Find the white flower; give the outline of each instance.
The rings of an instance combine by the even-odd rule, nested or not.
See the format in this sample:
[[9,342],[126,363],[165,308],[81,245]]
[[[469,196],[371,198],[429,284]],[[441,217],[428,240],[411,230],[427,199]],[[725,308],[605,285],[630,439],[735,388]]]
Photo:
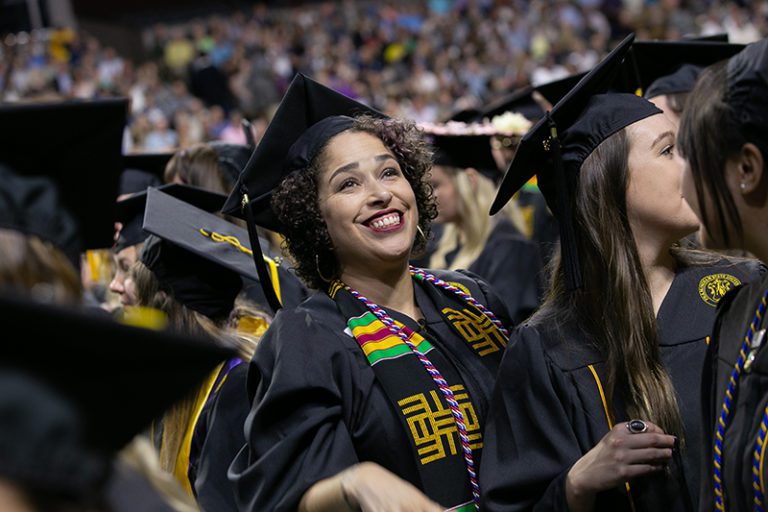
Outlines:
[[529,130],[533,123],[519,113],[508,111],[503,114],[492,117],[491,124],[496,131],[501,134],[512,135],[523,135]]

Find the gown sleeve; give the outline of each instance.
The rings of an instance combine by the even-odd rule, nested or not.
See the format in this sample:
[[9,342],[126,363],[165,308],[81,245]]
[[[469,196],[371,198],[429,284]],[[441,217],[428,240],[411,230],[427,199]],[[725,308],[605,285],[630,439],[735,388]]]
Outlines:
[[495,286],[492,286],[481,277],[473,272],[468,270],[458,270],[457,273],[472,281],[479,289],[481,294],[475,298],[490,310],[502,323],[505,327],[511,331],[515,324],[507,304],[499,294]]
[[493,288],[504,303],[512,316],[512,321],[516,324],[520,323],[531,315],[539,306],[544,291],[543,282],[543,271],[541,254],[537,245],[518,236],[507,235],[497,237],[491,241],[477,260],[470,266],[470,270],[482,276]]
[[[231,370],[212,401],[203,412],[201,419],[204,423],[204,436],[198,457],[198,461],[193,484],[198,504],[203,511],[229,512],[237,510],[234,497],[234,489],[227,477],[227,471],[232,461],[245,443],[243,428],[246,417],[250,409],[250,404],[246,391],[246,382],[247,364],[240,364]],[[202,430],[200,424],[197,429]]]
[[535,328],[524,326],[513,333],[501,364],[487,422],[480,480],[482,491],[482,510],[495,511],[568,511],[564,486],[567,473],[574,462],[580,458],[579,443],[570,424],[562,374],[548,362],[543,351],[541,335]]
[[254,392],[252,407],[245,424],[246,445],[240,452],[230,468],[229,477],[235,484],[238,505],[241,511],[295,511],[305,491],[317,482],[334,475],[359,461],[347,426],[343,398],[353,396],[351,356],[339,336],[345,336],[320,323],[304,307],[291,310],[281,310],[260,342],[249,368],[248,385]]

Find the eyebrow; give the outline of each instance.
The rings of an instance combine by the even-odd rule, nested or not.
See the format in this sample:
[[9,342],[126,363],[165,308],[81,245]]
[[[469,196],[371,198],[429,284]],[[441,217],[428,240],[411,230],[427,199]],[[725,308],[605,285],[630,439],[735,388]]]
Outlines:
[[[329,183],[339,174],[353,170],[359,168],[359,162],[351,162],[353,163],[346,164],[336,169],[329,178],[328,181]],[[382,154],[374,156],[374,162],[379,163],[390,159],[395,160],[394,155],[388,154]]]
[[659,135],[653,142],[651,146],[651,150],[652,149],[663,139],[669,136],[670,136],[674,137],[674,133],[670,130],[667,131]]

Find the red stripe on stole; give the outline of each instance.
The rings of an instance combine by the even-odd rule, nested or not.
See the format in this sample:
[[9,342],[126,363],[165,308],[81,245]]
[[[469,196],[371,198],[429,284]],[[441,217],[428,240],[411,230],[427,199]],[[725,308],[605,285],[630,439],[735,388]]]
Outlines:
[[359,345],[363,346],[368,343],[373,342],[377,342],[382,340],[392,335],[392,333],[385,327],[373,333],[363,334],[355,337]]

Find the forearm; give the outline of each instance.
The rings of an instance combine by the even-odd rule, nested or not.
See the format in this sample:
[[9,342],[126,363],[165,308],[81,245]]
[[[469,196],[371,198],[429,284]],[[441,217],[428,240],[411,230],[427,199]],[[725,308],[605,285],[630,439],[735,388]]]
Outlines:
[[351,500],[346,486],[350,471],[354,471],[352,467],[334,476],[327,478],[316,483],[304,493],[298,508],[299,512],[353,512],[359,509]]
[[571,512],[591,512],[594,508],[595,494],[585,489],[579,480],[577,472],[574,473],[575,465],[568,474],[565,481],[565,491],[568,508]]

